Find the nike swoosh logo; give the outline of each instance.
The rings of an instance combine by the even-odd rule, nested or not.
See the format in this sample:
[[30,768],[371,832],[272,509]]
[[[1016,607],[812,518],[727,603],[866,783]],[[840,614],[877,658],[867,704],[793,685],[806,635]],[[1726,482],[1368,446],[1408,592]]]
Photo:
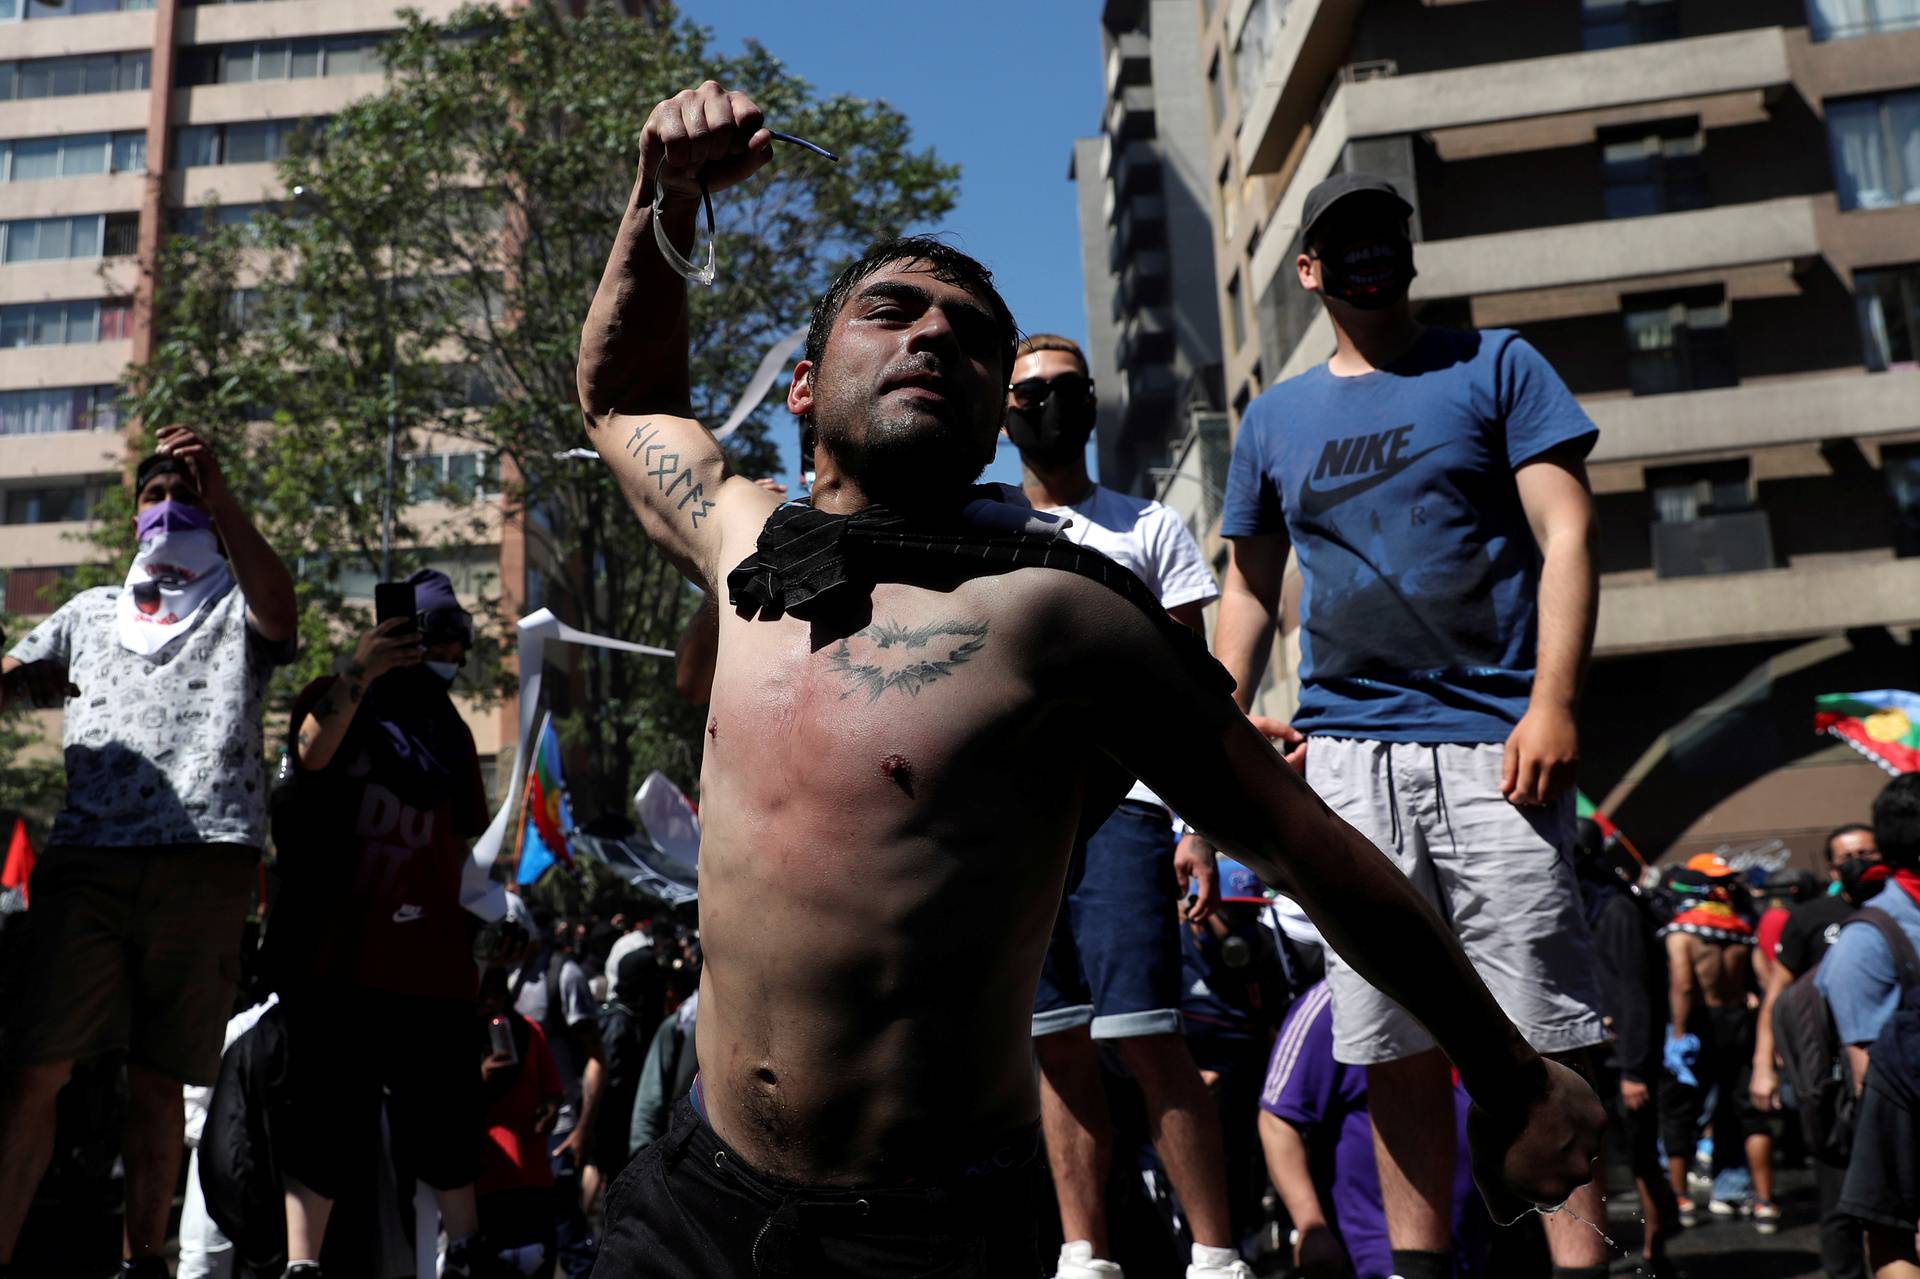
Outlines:
[[403,904],[393,913],[392,920],[396,923],[403,923],[416,921],[424,917],[424,909],[418,905],[410,904]]
[[1404,471],[1415,463],[1442,446],[1434,445],[1406,457],[1371,475],[1334,489],[1320,490],[1313,488],[1310,482],[1303,482],[1299,499],[1299,507],[1303,517],[1316,519],[1324,515],[1334,507],[1380,485]]

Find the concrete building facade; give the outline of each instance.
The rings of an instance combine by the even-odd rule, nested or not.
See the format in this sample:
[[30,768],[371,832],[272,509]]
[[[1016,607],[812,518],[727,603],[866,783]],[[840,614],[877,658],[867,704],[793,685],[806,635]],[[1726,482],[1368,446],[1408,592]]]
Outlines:
[[[1917,686],[1912,631],[1920,612],[1920,4],[1894,0],[1199,0],[1189,7],[1216,114],[1208,143],[1225,389],[1235,420],[1254,394],[1327,358],[1333,337],[1318,304],[1299,289],[1293,267],[1304,195],[1329,174],[1358,168],[1390,175],[1415,207],[1416,308],[1430,324],[1516,327],[1555,365],[1602,429],[1589,467],[1599,506],[1602,587],[1597,651],[1584,711],[1582,784],[1650,854],[1722,848],[1764,861],[1808,853],[1830,825],[1861,818],[1883,775],[1811,728],[1815,693]],[[1267,707],[1281,714],[1292,704],[1290,643],[1280,643]]]
[[1219,323],[1215,305],[1211,206],[1206,179],[1208,120],[1192,0],[1106,0],[1101,12],[1100,41],[1105,95],[1101,135],[1076,141],[1068,172],[1077,190],[1092,371],[1101,400],[1097,434],[1098,474],[1103,485],[1151,496],[1174,466],[1197,423],[1213,423],[1209,437],[1224,452],[1225,420],[1220,416]]
[[[294,128],[380,89],[384,75],[375,50],[403,6],[386,0],[0,0],[0,610],[30,619],[46,612],[57,580],[94,549],[84,540],[93,503],[108,486],[121,483],[130,460],[114,393],[126,366],[145,359],[153,341],[143,296],[162,240],[193,219],[211,196],[227,219],[284,197],[274,164]],[[432,557],[469,597],[518,599],[524,585],[524,540],[511,524],[497,520],[491,540]],[[396,477],[400,503],[440,482],[472,482],[481,497],[495,468],[468,443],[427,440]],[[468,714],[483,759],[495,757],[514,730],[512,708]],[[451,15],[458,0],[410,0],[428,18]],[[416,505],[409,517],[430,529],[453,513]],[[343,584],[349,595],[371,596],[372,577]],[[57,713],[46,713],[44,737],[57,750]],[[415,559],[396,547],[397,565]]]

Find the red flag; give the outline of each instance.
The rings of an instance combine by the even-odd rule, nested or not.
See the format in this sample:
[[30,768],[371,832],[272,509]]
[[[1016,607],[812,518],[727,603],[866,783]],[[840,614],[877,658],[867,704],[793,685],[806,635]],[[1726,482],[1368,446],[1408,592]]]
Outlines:
[[17,817],[3,867],[0,871],[0,888],[20,888],[30,906],[30,892],[28,884],[35,862],[35,854],[27,835],[24,820]]

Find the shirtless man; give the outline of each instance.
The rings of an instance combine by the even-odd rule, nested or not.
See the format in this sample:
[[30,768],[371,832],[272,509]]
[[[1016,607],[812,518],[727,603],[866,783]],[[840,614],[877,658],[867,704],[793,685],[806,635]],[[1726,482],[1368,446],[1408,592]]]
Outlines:
[[[1665,1057],[1669,1076],[1659,1091],[1662,1132],[1682,1224],[1695,1225],[1698,1211],[1688,1195],[1686,1177],[1699,1137],[1699,1118],[1709,1090],[1719,1085],[1712,1116],[1717,1168],[1741,1164],[1736,1135],[1745,1142],[1745,1159],[1754,1180],[1754,1226],[1763,1233],[1777,1232],[1780,1216],[1773,1197],[1770,1129],[1749,1097],[1755,1027],[1747,996],[1752,983],[1753,929],[1731,906],[1730,889],[1737,872],[1717,854],[1700,854],[1668,882],[1683,907],[1661,931],[1668,957],[1670,1020]],[[1738,1212],[1729,1205],[1715,1205],[1714,1212]]]
[[660,549],[710,596],[725,588],[703,772],[701,1075],[668,1134],[632,1162],[611,1193],[598,1275],[1036,1275],[1034,1133],[1039,1109],[1028,1018],[1082,810],[1119,799],[1112,764],[1138,775],[1217,843],[1307,906],[1332,946],[1430,1026],[1479,1103],[1474,1142],[1485,1187],[1502,1201],[1558,1202],[1588,1178],[1604,1113],[1579,1078],[1536,1055],[1505,1018],[1438,917],[1370,843],[1333,817],[1252,726],[1166,616],[1081,573],[936,557],[842,580],[840,554],[868,556],[888,528],[954,540],[968,486],[993,455],[1016,336],[1011,316],[980,265],[933,240],[890,241],[850,266],[819,303],[786,403],[818,433],[811,507],[791,506],[728,470],[723,450],[689,413],[688,312],[684,280],[657,249],[650,207],[660,187],[665,234],[687,254],[703,185],[717,195],[767,162],[772,140],[750,98],[709,83],[657,105],[642,131],[638,177],[582,335],[578,388],[591,437]]

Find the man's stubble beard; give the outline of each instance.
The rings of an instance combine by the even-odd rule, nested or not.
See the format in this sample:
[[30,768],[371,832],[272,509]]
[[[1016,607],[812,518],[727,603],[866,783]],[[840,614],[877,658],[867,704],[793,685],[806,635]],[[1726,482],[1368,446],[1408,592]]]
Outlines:
[[[962,490],[975,481],[992,460],[991,435],[985,428],[970,426],[971,406],[959,398],[949,398],[945,412],[915,412],[879,396],[840,410],[830,406],[828,415],[815,414],[819,445],[833,456],[843,473],[872,501],[904,510],[942,494]],[[989,443],[974,439],[976,432]]]

